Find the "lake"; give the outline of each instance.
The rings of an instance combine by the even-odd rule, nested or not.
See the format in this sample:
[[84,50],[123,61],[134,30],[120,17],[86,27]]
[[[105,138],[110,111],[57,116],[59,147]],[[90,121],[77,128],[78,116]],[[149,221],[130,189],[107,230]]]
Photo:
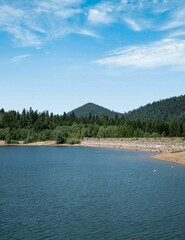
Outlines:
[[185,166],[154,160],[150,158],[153,153],[98,148],[78,147],[39,147],[0,147],[0,240],[7,240],[21,239],[30,240],[44,239],[53,240],[57,239],[66,240],[114,240],[157,239],[164,240],[185,239]]

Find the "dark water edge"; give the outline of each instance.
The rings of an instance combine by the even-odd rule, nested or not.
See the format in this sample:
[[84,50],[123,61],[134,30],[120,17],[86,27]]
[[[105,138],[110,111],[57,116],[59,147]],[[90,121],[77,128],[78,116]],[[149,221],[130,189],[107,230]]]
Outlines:
[[109,240],[134,239],[185,239],[185,166],[151,159],[151,153],[110,149],[79,147],[32,147],[0,147],[0,239],[82,239],[105,239]]

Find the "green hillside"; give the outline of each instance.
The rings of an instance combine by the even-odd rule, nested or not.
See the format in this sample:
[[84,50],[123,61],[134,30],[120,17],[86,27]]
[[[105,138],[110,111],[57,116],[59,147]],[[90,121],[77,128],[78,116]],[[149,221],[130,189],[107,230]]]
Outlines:
[[68,113],[69,116],[70,114],[74,113],[76,117],[86,117],[90,115],[91,114],[92,116],[96,116],[101,117],[108,116],[110,118],[114,118],[116,114],[118,114],[118,116],[119,116],[123,115],[121,113],[117,113],[106,108],[103,107],[95,104],[93,103],[88,103],[84,105],[75,109]]
[[20,112],[14,110],[8,111],[0,110],[0,139],[8,143],[18,143],[18,141],[22,141],[26,143],[37,141],[55,140],[58,143],[78,143],[81,138],[88,137],[101,138],[148,137],[185,137],[185,110],[185,96],[180,96],[152,103],[123,115],[107,109],[92,103],[86,104],[70,112],[71,113],[60,115],[47,112],[49,111],[39,112],[31,108],[28,110],[24,109]]
[[130,111],[124,115],[127,118],[131,120],[152,120],[171,121],[176,121],[185,123],[185,95],[182,95],[178,97],[173,97],[166,99],[154,102],[150,104],[148,104],[137,109],[132,111]]

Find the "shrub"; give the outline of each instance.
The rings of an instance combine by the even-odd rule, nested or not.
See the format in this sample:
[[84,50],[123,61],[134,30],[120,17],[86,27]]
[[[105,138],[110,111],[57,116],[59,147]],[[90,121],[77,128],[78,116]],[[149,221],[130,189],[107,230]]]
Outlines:
[[80,142],[80,140],[78,139],[71,138],[67,138],[66,143],[69,144],[73,144],[71,145],[75,144],[79,144]]
[[61,144],[66,143],[66,138],[65,134],[64,134],[61,132],[57,132],[56,135],[56,142],[57,144]]

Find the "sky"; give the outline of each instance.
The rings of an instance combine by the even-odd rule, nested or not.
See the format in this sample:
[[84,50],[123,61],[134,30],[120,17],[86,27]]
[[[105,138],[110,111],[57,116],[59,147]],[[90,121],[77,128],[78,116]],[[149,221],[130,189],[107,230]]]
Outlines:
[[179,0],[83,0],[0,0],[0,85],[1,89],[0,100],[0,108],[22,111],[22,109],[31,107],[35,110],[42,111],[46,110],[58,114],[70,111],[88,102],[92,102],[118,112],[126,112],[157,100],[185,94],[185,0]]

